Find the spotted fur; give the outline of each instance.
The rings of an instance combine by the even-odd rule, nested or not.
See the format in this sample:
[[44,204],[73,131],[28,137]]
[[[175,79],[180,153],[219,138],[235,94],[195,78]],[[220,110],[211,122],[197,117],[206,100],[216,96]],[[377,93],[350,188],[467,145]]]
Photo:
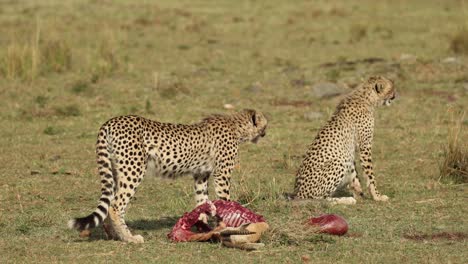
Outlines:
[[359,86],[340,102],[331,118],[318,133],[313,143],[309,148],[296,176],[294,196],[298,198],[327,199],[337,203],[352,204],[357,201],[352,197],[332,198],[337,189],[349,185],[353,187],[355,197],[363,194],[360,183],[355,171],[355,154],[358,149],[360,156],[360,161],[367,179],[367,187],[374,200],[387,201],[388,197],[379,193],[376,188],[376,183],[373,171],[371,149],[373,140],[374,124],[374,113],[377,106],[388,105],[395,99],[396,93],[393,82],[385,77],[375,76],[370,78]]
[[143,242],[143,238],[139,235],[133,236],[125,225],[124,216],[128,205],[145,175],[151,174],[169,178],[187,174],[193,175],[195,184],[195,196],[197,205],[202,204],[208,200],[208,178],[213,175],[215,186],[215,192],[219,199],[230,200],[230,176],[236,162],[239,144],[248,141],[256,143],[259,138],[265,136],[267,121],[263,114],[254,110],[244,110],[231,115],[213,115],[193,125],[163,123],[136,116],[123,116],[110,119],[100,128],[96,148],[98,168],[101,179],[101,197],[95,211],[86,217],[73,219],[68,223],[70,227],[81,231],[96,227],[105,220],[105,228],[114,238],[130,242]]

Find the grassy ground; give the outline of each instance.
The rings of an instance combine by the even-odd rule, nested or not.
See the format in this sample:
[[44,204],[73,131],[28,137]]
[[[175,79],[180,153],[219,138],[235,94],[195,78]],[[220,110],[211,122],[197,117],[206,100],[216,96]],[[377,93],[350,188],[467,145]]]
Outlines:
[[[114,261],[173,263],[200,262],[287,263],[461,263],[467,260],[468,212],[468,189],[466,184],[440,184],[438,179],[444,144],[455,116],[468,105],[468,58],[463,53],[468,42],[463,36],[463,27],[468,25],[468,4],[462,1],[99,1],[47,1],[1,1],[0,6],[0,113],[2,127],[0,132],[0,262],[73,262],[88,263]],[[187,123],[194,122],[211,113],[226,113],[223,104],[232,104],[236,109],[255,108],[267,113],[271,120],[267,137],[255,145],[243,145],[240,152],[240,165],[233,175],[234,197],[268,219],[273,229],[265,235],[266,249],[249,253],[208,243],[171,243],[165,238],[177,217],[194,206],[191,178],[183,178],[173,181],[149,178],[141,186],[127,216],[131,230],[146,237],[146,244],[134,245],[107,240],[99,228],[89,240],[79,238],[77,233],[66,228],[69,217],[84,216],[94,210],[99,194],[99,179],[96,172],[94,145],[98,127],[110,117],[125,114],[138,114],[161,121]],[[395,80],[400,96],[392,106],[378,111],[375,134],[374,155],[378,187],[392,199],[387,203],[378,203],[366,198],[354,206],[330,206],[320,203],[291,203],[280,199],[281,192],[292,192],[295,172],[308,145],[319,128],[331,114],[339,98],[315,98],[311,87],[320,81],[335,81],[351,86],[370,74],[383,74]],[[341,214],[349,221],[350,233],[343,237],[320,236],[302,232],[301,221],[322,212]],[[468,142],[467,120],[462,120],[461,142]]]

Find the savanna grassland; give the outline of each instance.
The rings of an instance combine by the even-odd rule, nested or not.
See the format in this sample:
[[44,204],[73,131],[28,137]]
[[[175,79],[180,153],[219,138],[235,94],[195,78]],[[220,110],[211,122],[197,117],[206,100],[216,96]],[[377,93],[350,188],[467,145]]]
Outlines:
[[[108,262],[203,263],[464,263],[468,258],[468,184],[440,175],[449,142],[466,150],[468,115],[462,116],[468,104],[468,3],[463,1],[243,1],[116,1],[2,0],[0,7],[0,263]],[[239,165],[233,175],[233,198],[266,217],[272,229],[264,236],[265,249],[247,252],[208,243],[172,243],[165,238],[177,218],[194,207],[191,177],[170,181],[157,178],[145,178],[128,212],[127,221],[134,233],[144,235],[146,242],[138,245],[106,240],[101,228],[95,230],[90,239],[78,238],[78,232],[66,229],[69,218],[88,215],[98,203],[100,181],[96,170],[94,146],[98,129],[103,122],[116,115],[136,114],[166,122],[193,123],[212,113],[228,113],[227,103],[235,109],[252,108],[266,112],[270,121],[266,137],[257,144],[241,145]],[[314,88],[327,81],[349,91],[363,79],[374,74],[384,75],[395,80],[399,96],[393,105],[377,111],[373,158],[378,188],[391,199],[386,203],[373,202],[368,195],[353,206],[332,206],[319,202],[298,203],[285,201],[281,193],[293,191],[294,176],[307,147],[342,96],[319,96]],[[302,225],[307,218],[322,213],[338,213],[348,220],[350,231],[344,238],[308,233]]]

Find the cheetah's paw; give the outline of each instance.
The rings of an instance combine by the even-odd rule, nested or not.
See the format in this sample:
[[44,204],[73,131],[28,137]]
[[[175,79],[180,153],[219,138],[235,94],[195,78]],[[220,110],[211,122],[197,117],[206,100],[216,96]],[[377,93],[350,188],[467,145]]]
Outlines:
[[356,204],[356,199],[353,197],[343,197],[341,198],[337,201],[338,203],[339,204],[352,205]]
[[385,202],[389,200],[389,197],[385,195],[378,195],[380,196],[375,196],[374,199],[376,201],[380,201]]
[[130,237],[126,239],[125,238],[126,242],[138,244],[139,243],[144,243],[144,238],[140,235],[134,235]]
[[331,204],[332,205],[342,204],[343,205],[352,205],[356,204],[356,199],[353,197],[334,197],[332,198],[327,198],[327,199]]

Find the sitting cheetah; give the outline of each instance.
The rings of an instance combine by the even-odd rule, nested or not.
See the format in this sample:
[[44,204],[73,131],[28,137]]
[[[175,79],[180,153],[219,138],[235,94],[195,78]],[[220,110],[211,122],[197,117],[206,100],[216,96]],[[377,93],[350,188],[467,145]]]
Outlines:
[[352,197],[332,198],[336,190],[349,184],[354,188],[354,196],[363,195],[360,183],[355,171],[355,153],[358,148],[360,155],[360,161],[367,179],[367,187],[374,200],[381,201],[387,201],[388,197],[379,193],[376,188],[372,164],[371,154],[374,126],[374,112],[376,107],[382,105],[388,106],[395,98],[396,92],[392,81],[379,75],[370,78],[359,86],[340,102],[331,118],[319,132],[313,143],[309,148],[296,176],[294,197],[301,198],[326,199],[334,203],[353,204],[357,201]]
[[195,183],[195,196],[197,205],[205,203],[208,199],[208,178],[212,175],[214,179],[216,195],[221,199],[230,200],[230,176],[235,164],[240,143],[250,141],[255,143],[266,134],[267,121],[263,113],[248,109],[231,115],[213,115],[193,125],[162,123],[137,116],[124,116],[111,119],[104,124],[100,129],[97,141],[97,160],[99,173],[101,177],[101,196],[96,210],[86,217],[69,220],[69,227],[87,233],[89,229],[97,226],[106,220],[104,225],[106,232],[116,239],[128,242],[142,243],[144,239],[139,235],[133,236],[124,221],[126,209],[137,188],[145,175],[151,174],[171,178],[181,175],[189,174],[193,175]]

